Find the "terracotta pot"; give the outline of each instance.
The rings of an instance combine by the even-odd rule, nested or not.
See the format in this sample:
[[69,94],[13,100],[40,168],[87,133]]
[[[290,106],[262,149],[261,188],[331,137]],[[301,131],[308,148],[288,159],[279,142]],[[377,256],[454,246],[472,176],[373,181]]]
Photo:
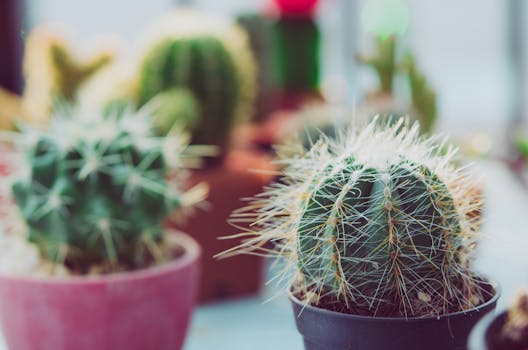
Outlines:
[[263,258],[247,255],[241,255],[224,259],[215,259],[214,255],[233,247],[235,240],[220,240],[219,237],[241,232],[227,222],[232,212],[246,204],[241,199],[253,196],[260,192],[263,186],[271,180],[271,175],[252,172],[248,169],[262,169],[270,166],[265,156],[258,153],[247,151],[237,151],[229,153],[221,164],[193,172],[190,181],[190,185],[202,182],[209,184],[208,207],[205,211],[200,211],[180,224],[168,223],[188,233],[198,241],[203,250],[202,278],[200,283],[199,302],[208,302],[235,297],[255,295],[259,292],[263,281]]
[[0,277],[0,319],[5,339],[10,349],[19,350],[166,350],[180,349],[183,344],[195,301],[199,271],[200,248],[194,240],[185,234],[173,233],[169,236],[185,248],[185,255],[169,263],[143,270],[90,277]]
[[486,282],[481,282],[482,287],[492,293],[491,299],[484,303],[470,310],[439,316],[403,318],[399,317],[371,317],[340,313],[304,304],[290,293],[290,298],[296,318],[296,325],[303,337],[306,350],[331,350],[335,349],[346,350],[358,349],[367,350],[390,349],[420,350],[424,349],[433,350],[465,350],[469,334],[474,325],[483,317],[494,310],[500,293],[497,288]]

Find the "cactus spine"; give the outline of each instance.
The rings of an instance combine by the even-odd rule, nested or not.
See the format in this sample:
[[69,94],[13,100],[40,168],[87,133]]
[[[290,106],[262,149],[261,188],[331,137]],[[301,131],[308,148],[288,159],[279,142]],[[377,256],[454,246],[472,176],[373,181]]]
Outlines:
[[376,119],[362,130],[352,129],[334,141],[323,136],[306,154],[284,160],[287,166],[281,181],[273,185],[262,195],[257,197],[248,209],[234,216],[244,220],[251,217],[258,230],[247,232],[250,238],[234,251],[265,251],[263,243],[270,240],[276,243],[278,255],[287,258],[295,274],[294,291],[308,302],[316,305],[323,300],[341,311],[370,315],[401,316],[407,317],[445,314],[470,308],[483,301],[481,293],[469,268],[477,223],[468,214],[477,204],[467,195],[470,190],[471,179],[463,170],[454,168],[450,160],[456,152],[452,149],[443,154],[433,139],[420,139],[418,124],[409,127],[402,118],[395,122],[383,123]]
[[64,116],[53,118],[48,131],[25,130],[21,137],[22,144],[27,150],[26,165],[28,169],[26,176],[20,177],[11,187],[23,218],[28,227],[28,239],[37,245],[44,258],[54,262],[62,262],[79,272],[86,272],[91,266],[104,263],[129,269],[147,266],[154,259],[164,259],[159,253],[163,237],[163,220],[174,211],[188,204],[191,197],[179,189],[167,176],[175,165],[164,155],[165,143],[176,142],[181,148],[171,148],[171,155],[182,153],[181,138],[175,137],[160,139],[152,136],[150,116],[141,114],[123,115],[129,112],[121,111],[113,115],[84,114],[73,111]]
[[[255,68],[246,36],[240,28],[232,24],[210,25],[207,18],[185,11],[175,13],[168,17],[170,30],[156,37],[140,64],[138,104],[143,105],[159,94],[171,89],[186,89],[192,93],[199,104],[199,114],[194,125],[189,126],[192,137],[192,142],[202,144],[225,145],[231,129],[238,118],[248,114],[251,103],[255,93]],[[175,122],[179,119],[179,115],[174,115]],[[197,28],[197,24],[202,24],[204,28]],[[163,27],[164,22],[160,21],[159,26]],[[187,15],[194,19],[194,23],[189,19]]]

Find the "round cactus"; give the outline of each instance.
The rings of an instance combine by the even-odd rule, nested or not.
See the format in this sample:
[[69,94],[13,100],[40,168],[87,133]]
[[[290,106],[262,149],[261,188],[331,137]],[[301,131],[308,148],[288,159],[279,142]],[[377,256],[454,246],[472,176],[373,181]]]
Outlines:
[[[140,64],[138,95],[139,106],[143,105],[159,94],[171,89],[185,88],[192,93],[200,106],[199,117],[196,123],[189,127],[193,143],[225,146],[231,129],[237,119],[248,113],[255,93],[254,88],[256,78],[254,64],[247,38],[241,29],[236,25],[223,23],[214,26],[218,19],[213,19],[208,23],[209,19],[191,12],[182,11],[173,13],[168,17],[169,22],[160,21],[159,26],[170,28],[162,33],[156,35]],[[194,23],[184,16],[193,17]],[[204,27],[196,28],[201,23]]]
[[252,217],[259,230],[248,232],[251,237],[236,249],[240,251],[253,251],[263,249],[263,243],[270,240],[276,243],[279,255],[287,257],[296,273],[293,291],[310,303],[321,304],[336,310],[370,315],[403,316],[407,317],[444,314],[470,308],[484,300],[469,266],[477,222],[468,214],[479,204],[468,194],[471,189],[471,179],[463,170],[454,168],[451,159],[456,152],[434,143],[434,139],[420,138],[418,125],[409,126],[403,118],[395,122],[382,123],[376,119],[360,131],[354,129],[334,140],[322,136],[307,153],[285,160],[287,166],[282,180],[272,186],[249,207],[250,213],[242,211],[241,219]]
[[173,165],[164,154],[164,143],[174,141],[181,145],[180,138],[176,136],[165,139],[154,138],[151,133],[151,117],[141,114],[125,115],[121,108],[118,114],[104,116],[78,114],[74,111],[70,115],[54,118],[47,131],[25,130],[21,137],[22,144],[27,150],[27,170],[25,176],[19,177],[12,187],[14,196],[29,230],[28,239],[37,245],[45,258],[54,262],[63,261],[69,266],[84,272],[92,265],[107,262],[133,269],[147,265],[150,257],[156,257],[157,246],[163,239],[163,220],[174,210],[188,204],[189,197],[175,186],[167,177]]

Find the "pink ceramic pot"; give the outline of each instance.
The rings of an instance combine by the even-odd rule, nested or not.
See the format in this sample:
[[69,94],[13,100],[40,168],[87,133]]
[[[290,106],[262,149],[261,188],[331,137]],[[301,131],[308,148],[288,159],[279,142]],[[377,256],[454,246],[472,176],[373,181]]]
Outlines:
[[201,252],[197,243],[189,236],[179,233],[174,233],[174,237],[186,248],[186,253],[181,257],[168,264],[139,271],[92,277],[56,277],[52,278],[0,277],[0,318],[5,338],[10,350],[174,350],[182,347],[195,303],[199,273],[199,260]]

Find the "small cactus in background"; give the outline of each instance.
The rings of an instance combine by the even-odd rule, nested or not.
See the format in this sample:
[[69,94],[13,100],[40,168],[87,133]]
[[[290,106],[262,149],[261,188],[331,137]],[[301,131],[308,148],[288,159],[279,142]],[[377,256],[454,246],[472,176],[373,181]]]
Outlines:
[[34,124],[45,125],[58,105],[76,103],[77,94],[83,85],[90,79],[103,67],[113,60],[113,54],[108,51],[103,51],[93,56],[89,60],[78,61],[72,54],[65,41],[52,30],[44,26],[33,30],[26,40],[23,66],[24,70],[25,86],[23,96],[18,96],[0,88],[0,130],[11,130],[16,129],[17,121],[24,121]]
[[430,133],[436,121],[437,114],[436,93],[430,86],[425,75],[416,68],[414,57],[409,54],[406,64],[410,86],[411,95],[413,108],[416,116],[424,132]]
[[427,134],[431,132],[436,121],[437,115],[437,101],[436,94],[429,84],[425,76],[416,66],[414,55],[408,53],[405,59],[400,60],[397,50],[397,41],[395,36],[391,36],[387,38],[376,37],[377,48],[375,56],[368,58],[359,56],[359,62],[372,67],[376,72],[380,85],[379,89],[376,94],[370,96],[375,104],[375,114],[384,113],[388,112],[392,115],[397,114],[401,114],[402,108],[399,104],[397,91],[394,91],[394,80],[400,74],[408,80],[411,100],[409,104],[409,108],[403,108],[414,120],[418,120],[420,124],[422,132]]
[[[246,36],[239,27],[231,23],[222,23],[215,18],[211,19],[189,11],[177,11],[158,23],[158,29],[162,32],[155,35],[141,61],[139,69],[138,105],[142,106],[160,94],[173,89],[186,89],[194,95],[199,107],[198,116],[188,128],[192,135],[192,142],[198,144],[207,144],[225,146],[230,132],[236,120],[249,114],[255,91],[255,67]],[[164,126],[170,124],[167,115],[162,118]],[[177,121],[181,116],[174,115],[173,120]]]
[[379,92],[383,93],[392,94],[393,90],[393,81],[397,71],[396,52],[396,36],[389,36],[388,38],[376,37],[376,52],[375,56],[369,57],[359,57],[360,62],[373,68],[376,72],[380,85]]
[[528,293],[525,292],[518,296],[513,306],[509,308],[506,321],[501,331],[500,337],[500,341],[502,345],[501,349],[519,350],[528,348]]
[[16,119],[23,119],[27,116],[23,107],[22,100],[19,96],[8,91],[0,87],[0,130],[11,130],[15,129]]
[[24,106],[31,121],[35,123],[44,123],[54,111],[57,103],[73,103],[81,86],[103,67],[110,63],[114,58],[114,54],[108,50],[104,50],[87,59],[79,59],[75,57],[67,42],[54,31],[46,27],[41,27],[32,31],[26,40],[24,59],[23,65],[25,82],[24,99]]
[[290,269],[277,279],[293,284],[293,292],[307,303],[329,307],[338,311],[369,315],[409,317],[446,314],[471,308],[485,299],[477,285],[478,278],[470,271],[471,252],[475,242],[475,233],[478,223],[469,215],[479,204],[467,195],[473,182],[463,169],[456,169],[451,161],[456,152],[435,143],[433,138],[421,138],[417,123],[411,126],[402,119],[386,123],[375,119],[364,129],[352,128],[334,140],[323,136],[304,154],[288,153],[289,146],[281,151],[293,157],[283,160],[286,165],[282,180],[272,185],[245,210],[235,213],[233,220],[253,221],[247,240],[231,252],[270,253],[265,243],[271,240],[276,246],[275,253],[290,262]]
[[[175,211],[203,198],[203,188],[199,186],[186,193],[182,191],[169,174],[181,165],[175,157],[180,156],[185,145],[181,136],[172,135],[164,139],[153,137],[150,117],[142,113],[130,114],[121,108],[118,113],[104,117],[98,114],[64,111],[61,117],[54,117],[46,132],[32,128],[24,129],[17,142],[26,152],[24,175],[16,177],[12,191],[28,230],[27,240],[36,244],[45,260],[57,263],[62,263],[80,273],[86,273],[95,265],[107,265],[111,271],[122,268],[133,269],[147,266],[154,261],[171,258],[163,249],[163,220]],[[171,159],[166,156],[165,147],[169,144]]]

